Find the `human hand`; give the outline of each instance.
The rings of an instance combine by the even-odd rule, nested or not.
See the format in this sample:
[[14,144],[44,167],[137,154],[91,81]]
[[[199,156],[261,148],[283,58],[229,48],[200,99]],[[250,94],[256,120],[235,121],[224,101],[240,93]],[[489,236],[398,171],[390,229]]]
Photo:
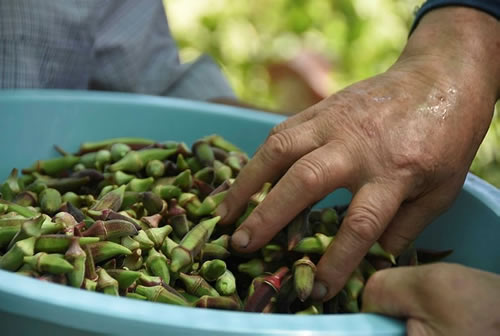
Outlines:
[[437,263],[423,266],[391,268],[376,272],[368,281],[363,292],[363,312],[383,314],[407,319],[407,332],[409,336],[456,335],[500,335],[500,315],[498,311],[498,305],[500,301],[500,275],[474,269],[455,264]]
[[242,252],[252,252],[267,243],[303,209],[338,188],[345,187],[353,193],[353,199],[338,234],[318,264],[314,294],[317,299],[329,299],[337,293],[373,243],[378,240],[386,250],[397,256],[432,219],[447,208],[460,190],[471,162],[488,127],[499,92],[500,65],[494,56],[500,53],[500,24],[493,18],[481,12],[464,8],[446,8],[431,12],[423,18],[399,60],[387,72],[349,87],[276,126],[254,157],[241,172],[217,211],[223,218],[221,224],[233,223],[241,213],[249,198],[266,181],[277,182],[274,188],[232,236],[232,247]]

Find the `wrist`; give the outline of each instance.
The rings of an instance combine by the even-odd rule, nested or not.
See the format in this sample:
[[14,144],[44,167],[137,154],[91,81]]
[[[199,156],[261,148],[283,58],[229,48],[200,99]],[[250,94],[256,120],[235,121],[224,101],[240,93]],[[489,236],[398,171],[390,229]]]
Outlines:
[[458,86],[465,85],[474,88],[474,93],[480,93],[482,99],[486,99],[493,104],[500,96],[500,62],[497,57],[500,53],[500,23],[492,16],[474,9],[465,7],[445,7],[433,11],[425,15],[409,39],[406,47],[394,68],[397,69],[406,65],[416,63],[427,73],[430,80],[444,81]]

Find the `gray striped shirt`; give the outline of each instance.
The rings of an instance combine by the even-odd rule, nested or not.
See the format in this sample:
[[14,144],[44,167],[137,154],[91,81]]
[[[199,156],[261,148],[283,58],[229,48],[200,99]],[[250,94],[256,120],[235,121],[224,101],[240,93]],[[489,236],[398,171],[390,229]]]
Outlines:
[[0,0],[0,88],[44,88],[91,89],[163,95],[203,100],[218,97],[234,97],[232,90],[219,69],[207,55],[190,64],[180,64],[176,45],[171,35],[161,0]]

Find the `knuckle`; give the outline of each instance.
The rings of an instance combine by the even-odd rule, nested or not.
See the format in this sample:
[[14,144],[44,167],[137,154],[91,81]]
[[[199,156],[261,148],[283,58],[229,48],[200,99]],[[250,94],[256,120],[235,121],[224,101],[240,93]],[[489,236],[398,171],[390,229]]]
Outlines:
[[414,180],[417,187],[423,185],[429,180],[433,180],[437,172],[439,159],[420,145],[414,143],[410,146],[404,145],[402,150],[400,152],[391,154],[392,166],[396,168],[397,171],[407,172],[412,178]]
[[346,221],[346,225],[351,235],[358,241],[366,243],[372,243],[378,238],[379,234],[383,231],[382,222],[377,211],[373,208],[369,206],[358,206],[350,211],[345,220]]
[[268,137],[270,137],[282,131],[286,128],[285,123],[285,121],[274,126],[269,133]]
[[270,136],[263,147],[264,151],[264,154],[268,160],[274,159],[291,151],[293,147],[293,142],[291,137],[288,133],[284,132],[279,132]]
[[322,163],[312,159],[304,158],[295,163],[293,169],[293,176],[295,181],[298,181],[299,185],[299,188],[307,192],[321,193],[327,185],[327,175],[324,167]]

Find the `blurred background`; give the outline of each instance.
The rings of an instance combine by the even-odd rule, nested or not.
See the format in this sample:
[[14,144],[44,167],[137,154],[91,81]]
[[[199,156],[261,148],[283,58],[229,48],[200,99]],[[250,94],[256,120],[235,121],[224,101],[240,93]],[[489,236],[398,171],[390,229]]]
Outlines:
[[[384,71],[395,61],[405,44],[415,11],[425,1],[419,0],[259,0],[245,1],[223,0],[164,0],[171,29],[180,49],[181,62],[191,62],[202,54],[209,54],[219,63],[240,100],[261,108],[273,110],[288,115],[292,115],[350,84]],[[500,128],[499,103],[492,125],[471,167],[471,171],[500,188]]]

